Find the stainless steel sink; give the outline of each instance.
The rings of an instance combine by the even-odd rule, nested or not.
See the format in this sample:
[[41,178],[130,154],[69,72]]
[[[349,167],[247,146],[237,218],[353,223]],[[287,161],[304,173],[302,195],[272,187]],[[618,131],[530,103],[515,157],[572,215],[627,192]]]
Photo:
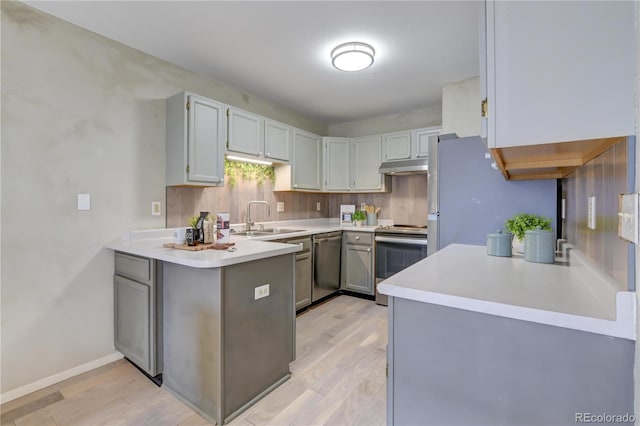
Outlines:
[[265,228],[261,230],[244,231],[231,233],[231,235],[254,237],[263,236],[285,234],[305,231],[300,229],[276,228]]

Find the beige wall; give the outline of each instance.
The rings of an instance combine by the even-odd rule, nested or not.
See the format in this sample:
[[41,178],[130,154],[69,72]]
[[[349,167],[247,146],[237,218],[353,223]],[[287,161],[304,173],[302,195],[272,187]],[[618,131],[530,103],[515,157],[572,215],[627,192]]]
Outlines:
[[435,126],[440,126],[442,119],[441,105],[439,104],[430,107],[407,112],[387,115],[334,125],[330,125],[328,129],[330,136],[339,137],[357,137],[410,129]]
[[[326,134],[328,129],[226,85],[202,78],[190,72],[67,23],[16,2],[2,2],[1,52],[2,56],[1,81],[2,88],[1,241],[1,392],[6,398],[6,393],[36,383],[59,373],[113,354],[113,254],[103,246],[127,230],[165,226],[165,216],[150,216],[151,200],[165,202],[165,98],[186,89],[320,134]],[[76,210],[77,193],[91,193],[91,211]]]
[[480,82],[479,77],[474,77],[458,82],[450,83],[443,86],[442,107],[442,133],[455,133],[460,137],[480,135],[480,120],[478,119],[480,108]]

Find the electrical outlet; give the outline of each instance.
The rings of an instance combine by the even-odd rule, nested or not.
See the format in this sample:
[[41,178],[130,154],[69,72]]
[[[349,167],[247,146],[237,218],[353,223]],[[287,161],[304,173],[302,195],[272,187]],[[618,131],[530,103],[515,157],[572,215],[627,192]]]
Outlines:
[[634,193],[632,194],[624,194],[620,195],[619,205],[620,207],[618,232],[620,237],[633,243],[638,244],[638,236],[639,230],[638,226],[639,204],[639,193]]
[[283,212],[285,211],[284,206],[284,202],[277,202],[276,205],[276,211],[279,212]]
[[270,293],[270,284],[266,284],[255,288],[255,291],[254,300],[257,300],[263,298],[268,297]]
[[90,210],[90,194],[77,194],[77,210],[84,211]]
[[317,211],[321,211],[321,204],[322,203],[318,202],[316,204],[316,209]]
[[362,202],[360,206],[360,210],[364,211],[365,209],[366,203],[364,202]]
[[161,214],[161,203],[158,201],[153,201],[151,204],[151,214],[154,216],[160,216]]
[[588,205],[587,224],[589,229],[594,230],[596,229],[596,198],[595,196],[591,196],[589,197],[588,198]]

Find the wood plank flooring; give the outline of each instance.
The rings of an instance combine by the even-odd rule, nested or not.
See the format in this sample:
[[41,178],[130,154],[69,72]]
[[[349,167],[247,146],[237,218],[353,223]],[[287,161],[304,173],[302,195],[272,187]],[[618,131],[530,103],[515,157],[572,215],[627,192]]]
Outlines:
[[[386,377],[387,309],[372,302],[348,296],[339,296],[304,313],[297,318],[297,360],[291,364],[292,377],[229,424],[240,426],[283,425],[383,425],[386,421]],[[0,406],[0,418],[2,426],[47,425],[210,425],[207,421],[163,389],[157,387],[127,361],[120,360],[7,403]]]

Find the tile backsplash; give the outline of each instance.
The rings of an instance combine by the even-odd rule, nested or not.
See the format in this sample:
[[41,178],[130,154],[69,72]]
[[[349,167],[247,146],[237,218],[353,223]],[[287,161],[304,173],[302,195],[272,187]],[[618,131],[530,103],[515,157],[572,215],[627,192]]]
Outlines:
[[[188,217],[203,211],[217,212],[222,211],[229,212],[231,223],[245,223],[247,203],[252,200],[265,200],[271,204],[271,217],[266,217],[264,206],[252,206],[252,217],[255,222],[321,218],[338,218],[340,204],[354,204],[358,207],[362,202],[382,208],[378,217],[385,219],[393,219],[395,223],[425,225],[427,220],[427,175],[410,175],[392,177],[392,192],[371,194],[335,194],[288,192],[273,192],[272,186],[268,181],[261,188],[253,182],[238,181],[235,187],[211,187],[203,188],[181,187],[166,187],[167,213],[167,227],[185,226]],[[284,212],[277,213],[276,202],[284,202]],[[318,201],[320,205],[320,212],[316,209]]]
[[[629,169],[633,170],[633,160],[629,154],[628,141],[618,143],[602,154],[578,169],[562,181],[562,188],[563,197],[566,201],[566,218],[563,222],[563,237],[582,251],[597,265],[620,284],[621,291],[625,289],[634,278],[628,274],[628,257],[629,243],[618,237],[618,195],[629,191],[627,186]],[[588,229],[588,197],[596,197],[596,230]]]

